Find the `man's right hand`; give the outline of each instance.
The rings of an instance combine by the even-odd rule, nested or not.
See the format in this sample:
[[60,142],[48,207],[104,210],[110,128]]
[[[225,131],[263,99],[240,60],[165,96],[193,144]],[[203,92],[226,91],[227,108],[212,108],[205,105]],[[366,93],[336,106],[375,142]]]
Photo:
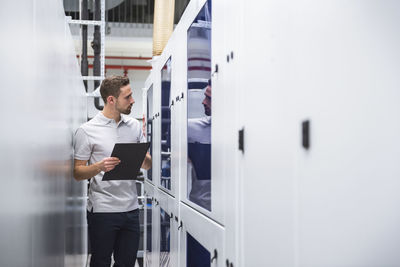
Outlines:
[[91,165],[87,165],[88,160],[79,160],[75,159],[74,162],[74,178],[79,181],[82,180],[89,179],[93,177],[102,171],[107,172],[115,168],[115,166],[119,164],[120,162],[119,158],[113,157],[109,157]]
[[120,162],[119,158],[115,157],[108,157],[106,158],[105,158],[101,161],[97,163],[100,170],[106,172],[110,171],[116,167]]

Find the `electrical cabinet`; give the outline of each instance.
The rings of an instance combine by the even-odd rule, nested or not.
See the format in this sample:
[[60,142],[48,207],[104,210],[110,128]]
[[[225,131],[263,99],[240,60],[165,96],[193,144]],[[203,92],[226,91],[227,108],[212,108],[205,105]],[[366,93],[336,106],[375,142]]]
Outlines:
[[[393,161],[400,150],[399,140],[393,136],[399,134],[400,124],[398,119],[399,107],[393,99],[399,99],[398,77],[393,70],[399,70],[399,52],[395,47],[399,45],[397,25],[400,19],[395,15],[400,9],[399,3],[376,1],[349,4],[335,1],[270,1],[255,9],[249,5],[243,5],[240,13],[236,13],[244,26],[236,32],[241,36],[238,62],[243,80],[238,83],[245,92],[241,98],[244,121],[244,156],[239,161],[239,168],[246,170],[240,174],[240,206],[241,266],[280,266],[397,266],[400,262],[400,257],[394,252],[399,245],[400,237],[394,226],[400,198],[394,189],[399,187],[400,166]],[[262,212],[253,208],[254,203],[262,206]],[[253,245],[258,240],[262,240],[262,246]]]
[[154,186],[146,181],[144,185],[144,195],[145,199],[144,214],[144,226],[145,230],[144,235],[144,253],[143,258],[144,258],[143,262],[145,267],[157,266],[156,263],[156,249],[154,240],[157,239],[157,234],[154,228],[155,228],[157,224],[155,210],[154,206],[155,192]]
[[[211,1],[191,1],[181,19],[162,54],[153,60],[151,73],[146,82],[143,97],[146,103],[144,107],[144,117],[147,118],[146,129],[149,141],[151,137],[153,163],[152,170],[147,172],[146,185],[151,188],[152,196],[147,198],[148,202],[146,219],[153,225],[145,227],[148,231],[145,258],[146,266],[188,266],[197,259],[192,252],[198,250],[208,256],[206,261],[211,266],[221,266],[224,255],[224,212],[225,198],[223,169],[218,167],[219,162],[218,145],[213,147],[213,131],[221,131],[226,125],[222,124],[213,129],[212,109],[214,108],[212,90],[211,72],[212,28],[212,14]],[[207,234],[201,233],[202,225],[203,221],[210,230]],[[181,216],[182,209],[185,209],[185,225]],[[192,220],[198,217],[200,221]]]
[[180,255],[180,267],[203,266],[208,266],[212,267],[217,266],[224,266],[228,260],[225,260],[224,245],[224,228],[200,213],[183,203],[180,203],[180,213],[181,217],[179,225],[180,237],[180,245],[179,249]]
[[151,183],[145,182],[145,192],[146,200],[144,222],[145,226],[144,245],[144,262],[145,266],[178,266],[178,246],[179,242],[178,227],[178,205],[175,199],[159,188],[155,188]]
[[[400,258],[395,252],[400,245],[396,227],[398,205],[400,198],[398,193],[400,168],[396,161],[400,150],[399,104],[398,76],[399,62],[398,14],[400,3],[376,1],[344,3],[336,1],[266,1],[255,8],[240,1],[212,1],[191,0],[162,55],[154,60],[151,83],[158,83],[154,92],[154,106],[162,107],[161,76],[170,79],[169,111],[170,121],[171,191],[156,181],[156,191],[175,199],[177,211],[178,266],[189,266],[193,261],[212,266],[365,266],[399,266]],[[155,127],[155,153],[160,154],[162,143],[162,126],[159,120]],[[153,170],[161,171],[161,158],[154,159]],[[171,60],[171,73],[169,77],[167,60]]]

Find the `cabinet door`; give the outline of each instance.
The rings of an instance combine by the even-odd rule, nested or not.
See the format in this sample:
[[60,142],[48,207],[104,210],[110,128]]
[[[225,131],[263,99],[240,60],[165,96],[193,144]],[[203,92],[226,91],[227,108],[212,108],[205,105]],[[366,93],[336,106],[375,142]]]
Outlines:
[[181,109],[182,111],[182,104],[184,97],[184,93],[183,88],[185,84],[185,74],[186,67],[184,59],[182,47],[184,47],[184,39],[186,38],[182,31],[182,27],[177,27],[174,32],[175,40],[180,40],[173,42],[173,49],[171,57],[173,58],[172,65],[173,70],[171,75],[172,79],[171,84],[170,109],[171,119],[170,131],[171,135],[171,154],[170,158],[171,164],[171,190],[167,192],[177,199],[179,198],[179,192],[181,169],[180,171],[182,142],[181,138],[182,118]]
[[[399,2],[381,1],[363,2],[362,7],[335,1],[323,4],[318,1],[310,1],[311,10],[297,3],[293,6],[300,14],[312,14],[308,20],[299,20],[294,32],[302,28],[302,33],[295,36],[299,53],[295,57],[297,65],[302,67],[296,70],[297,86],[301,93],[297,115],[297,133],[300,138],[304,128],[308,128],[310,142],[308,148],[299,142],[296,146],[296,160],[297,168],[295,184],[296,200],[295,205],[298,216],[296,228],[298,244],[298,266],[400,266],[400,255],[396,252],[400,244],[400,236],[397,227],[400,198],[398,191],[400,184],[400,166],[398,162],[400,150],[400,128],[399,83],[400,53],[398,49],[400,42],[398,29],[400,6]],[[304,82],[304,77],[311,77]]]
[[158,62],[153,62],[152,66],[153,70],[151,77],[153,89],[153,107],[154,117],[152,122],[153,132],[152,149],[153,147],[152,164],[152,182],[157,188],[160,183],[161,166],[160,168],[161,158],[160,148],[161,146],[161,87],[161,83],[160,68]]
[[[212,8],[211,1],[194,1],[190,8],[192,18],[187,30],[187,86],[186,97],[183,103],[183,113],[186,117],[182,134],[182,141],[183,149],[182,158],[181,200],[187,204],[214,219],[222,223],[223,219],[223,190],[222,177],[218,175],[218,156],[215,152],[218,151],[218,145],[214,147],[213,142],[214,138],[213,133],[213,122],[214,106],[212,102],[211,65],[211,42]],[[192,8],[197,6],[197,9]]]
[[177,261],[178,261],[177,255],[178,245],[178,234],[175,221],[174,219],[177,214],[177,205],[175,199],[163,191],[159,190],[158,195],[157,202],[159,203],[158,214],[157,220],[159,220],[159,232],[160,234],[158,242],[159,242],[159,248],[158,252],[159,264],[160,267],[172,267],[178,265]]
[[[153,85],[151,82],[151,84],[148,88],[144,89],[144,95],[143,99],[144,101],[143,105],[144,109],[144,113],[143,117],[145,120],[145,125],[144,129],[147,141],[151,143],[149,150],[149,152],[153,159],[154,151],[153,141],[154,139],[154,130],[155,112],[153,100],[154,100],[154,92]],[[145,172],[145,177],[150,183],[154,183],[153,178],[153,166],[152,168],[146,171]]]
[[[240,44],[236,59],[237,72],[240,77],[239,83],[237,106],[240,110],[240,124],[244,126],[244,151],[239,160],[240,217],[239,237],[240,266],[279,266],[292,266],[295,259],[294,217],[296,214],[294,208],[294,190],[293,185],[295,169],[294,149],[300,137],[296,131],[298,124],[293,118],[295,111],[295,97],[300,94],[298,86],[292,83],[293,67],[291,60],[296,47],[292,45],[297,42],[288,37],[291,33],[291,1],[263,1],[258,8],[253,8],[247,4],[242,3],[238,17],[242,25],[239,29]],[[254,245],[262,241],[262,246]]]
[[[399,80],[396,72],[399,68],[399,42],[397,24],[400,5],[394,2],[371,1],[362,5],[349,5],[339,1],[308,1],[306,6],[304,1],[268,1],[259,9],[254,9],[249,5],[243,5],[244,23],[246,29],[254,28],[261,29],[263,34],[242,33],[243,48],[252,44],[252,49],[245,50],[243,67],[252,66],[252,59],[257,58],[257,66],[240,72],[246,80],[240,86],[247,89],[244,98],[246,110],[245,135],[245,152],[241,163],[245,172],[241,177],[242,202],[241,207],[241,239],[242,266],[255,266],[261,262],[266,266],[396,266],[400,263],[399,255],[395,253],[400,239],[396,227],[399,198],[398,192],[400,168],[396,161],[400,150],[399,136],[400,126],[398,118]],[[252,208],[255,203],[263,207],[261,212]],[[263,247],[253,246],[258,239],[263,241]],[[379,239],[379,249],[375,246]]]
[[168,58],[162,66],[160,71],[161,79],[161,97],[160,101],[161,109],[161,113],[160,122],[161,126],[160,131],[161,129],[160,141],[161,139],[160,148],[160,176],[159,185],[162,189],[172,193],[171,180],[172,179],[171,172],[171,153],[172,155],[171,146],[171,105],[172,101],[171,97],[172,67],[172,57],[168,57]]
[[155,261],[154,260],[154,254],[155,254],[153,246],[153,239],[154,234],[153,230],[154,218],[154,186],[146,181],[145,184],[145,195],[144,218],[144,243],[143,241],[144,247],[144,267],[150,267],[154,266]]
[[239,160],[243,155],[244,151],[240,150],[239,143],[239,131],[243,130],[244,123],[240,120],[240,116],[244,111],[242,100],[239,96],[239,93],[246,92],[247,88],[240,87],[239,84],[242,78],[242,73],[238,71],[240,60],[242,54],[240,50],[240,40],[241,6],[244,2],[223,0],[214,2],[213,11],[213,17],[214,18],[212,40],[213,64],[218,64],[219,68],[217,73],[212,77],[213,89],[213,132],[213,143],[218,144],[213,152],[213,164],[218,167],[213,170],[216,177],[221,177],[218,182],[222,184],[224,192],[218,192],[223,197],[224,211],[224,224],[226,233],[225,248],[226,258],[230,265],[237,266],[240,252],[238,245],[239,203],[240,198],[239,193],[240,188],[238,184]]
[[178,228],[180,233],[180,258],[179,267],[205,266],[225,266],[226,262],[224,252],[224,228],[192,208],[181,202],[180,207],[180,219]]

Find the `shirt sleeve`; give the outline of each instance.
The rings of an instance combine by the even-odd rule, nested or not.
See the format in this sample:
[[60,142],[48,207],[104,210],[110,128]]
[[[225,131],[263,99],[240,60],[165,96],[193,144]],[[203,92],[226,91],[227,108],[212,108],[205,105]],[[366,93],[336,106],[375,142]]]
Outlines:
[[74,139],[74,158],[78,160],[89,160],[89,159],[91,155],[91,149],[88,137],[84,130],[82,128],[78,128],[75,134]]

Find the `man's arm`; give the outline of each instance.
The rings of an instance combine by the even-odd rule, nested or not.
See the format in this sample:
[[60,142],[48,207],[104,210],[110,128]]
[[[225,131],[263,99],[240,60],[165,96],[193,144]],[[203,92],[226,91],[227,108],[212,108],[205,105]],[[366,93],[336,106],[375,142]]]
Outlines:
[[149,170],[152,166],[152,161],[151,156],[147,151],[147,153],[141,167],[142,168],[146,170]]
[[79,181],[89,179],[93,177],[102,171],[107,172],[115,168],[115,166],[119,164],[120,160],[118,158],[114,157],[110,157],[106,158],[102,159],[104,160],[98,162],[91,165],[87,165],[87,160],[79,160],[75,159],[74,162],[74,169],[73,174],[75,179]]

